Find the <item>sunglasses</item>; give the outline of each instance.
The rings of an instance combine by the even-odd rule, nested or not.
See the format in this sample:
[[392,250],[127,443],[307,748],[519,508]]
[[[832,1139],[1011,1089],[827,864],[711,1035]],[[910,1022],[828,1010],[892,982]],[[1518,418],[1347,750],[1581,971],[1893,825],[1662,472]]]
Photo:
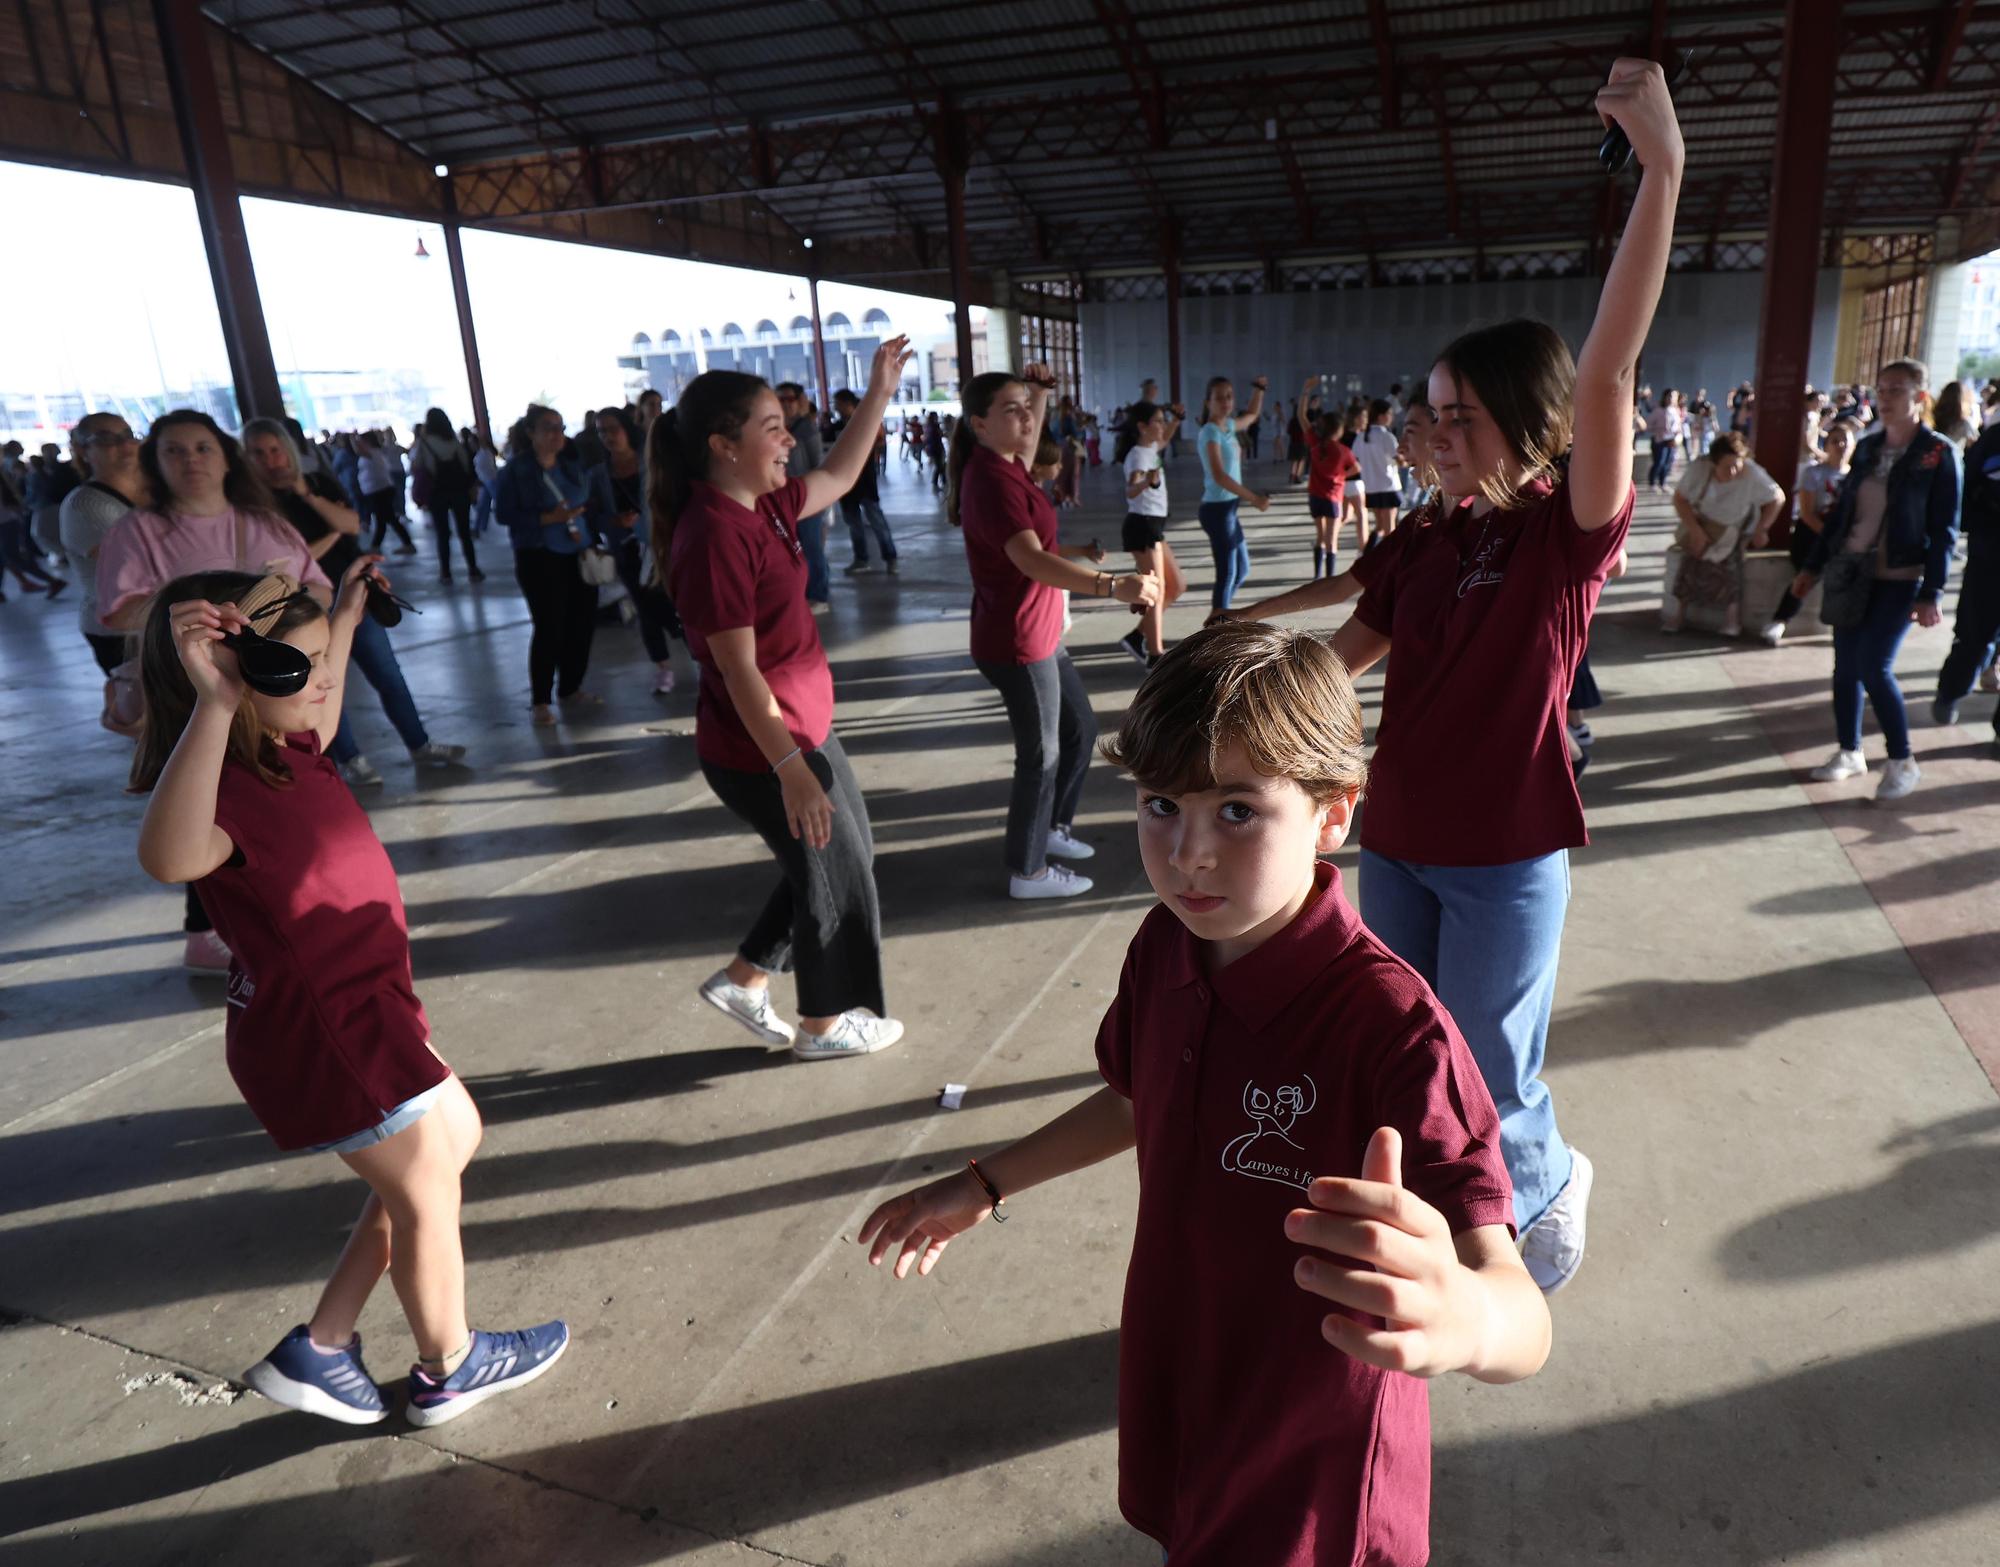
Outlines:
[[[1606,175],[1614,177],[1622,173],[1632,162],[1633,150],[1624,129],[1614,123],[1605,133],[1598,151],[1598,158]],[[1675,51],[1676,58],[1666,70],[1666,86],[1671,90],[1679,81],[1691,58],[1692,50],[1683,48]]]

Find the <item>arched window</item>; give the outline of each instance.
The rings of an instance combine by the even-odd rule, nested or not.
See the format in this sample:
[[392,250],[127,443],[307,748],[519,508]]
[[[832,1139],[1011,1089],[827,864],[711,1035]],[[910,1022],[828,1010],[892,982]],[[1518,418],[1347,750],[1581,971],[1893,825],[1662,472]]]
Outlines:
[[789,330],[803,336],[810,336],[812,325],[809,317],[801,315],[793,318]]
[[668,329],[662,333],[659,341],[663,348],[678,348],[681,343],[681,337],[675,329]]
[[702,344],[712,346],[714,340],[712,335],[708,329],[703,328],[699,330],[699,337]]
[[747,340],[743,329],[737,324],[729,321],[722,329],[722,341],[726,344],[741,344]]
[[830,333],[837,332],[848,332],[852,330],[852,325],[848,317],[843,313],[836,311],[825,318],[825,330]]
[[634,335],[631,345],[633,349],[642,352],[651,348],[653,340],[646,334],[641,332]]
[[877,307],[867,311],[863,319],[863,327],[869,329],[888,329],[891,324],[891,319],[886,311]]
[[753,330],[757,342],[771,342],[778,341],[781,335],[775,323],[767,318],[757,322]]

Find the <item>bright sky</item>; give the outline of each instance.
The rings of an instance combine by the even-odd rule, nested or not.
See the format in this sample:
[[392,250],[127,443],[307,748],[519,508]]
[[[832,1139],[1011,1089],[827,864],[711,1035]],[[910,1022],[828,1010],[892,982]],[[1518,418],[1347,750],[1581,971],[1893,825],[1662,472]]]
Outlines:
[[[0,392],[82,390],[93,403],[115,392],[157,395],[163,385],[227,384],[228,370],[192,196],[178,187],[0,162],[0,209],[23,219],[5,252],[8,335]],[[502,428],[536,394],[550,393],[567,415],[623,399],[623,373],[615,362],[634,336],[772,318],[782,325],[808,308],[804,279],[466,229],[464,250],[489,404]],[[435,225],[250,198],[242,204],[278,369],[417,370],[442,390],[454,419],[469,423],[469,405],[442,231]],[[920,342],[949,333],[948,306],[937,300],[827,283],[821,289],[822,311],[844,310],[853,320],[878,305]],[[431,258],[415,257],[419,236]]]

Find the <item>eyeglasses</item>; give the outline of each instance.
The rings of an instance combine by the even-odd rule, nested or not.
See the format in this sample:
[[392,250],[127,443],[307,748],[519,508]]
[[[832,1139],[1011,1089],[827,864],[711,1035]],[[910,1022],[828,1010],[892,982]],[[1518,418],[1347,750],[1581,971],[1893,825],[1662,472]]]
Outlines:
[[130,431],[120,432],[101,432],[81,438],[76,444],[86,447],[108,447],[135,444],[137,439]]

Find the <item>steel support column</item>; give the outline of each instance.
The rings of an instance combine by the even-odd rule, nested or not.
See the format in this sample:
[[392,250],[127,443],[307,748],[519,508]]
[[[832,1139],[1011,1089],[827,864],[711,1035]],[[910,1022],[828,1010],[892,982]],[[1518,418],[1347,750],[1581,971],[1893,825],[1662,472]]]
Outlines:
[[444,236],[472,407],[474,425],[483,440],[492,441],[491,426],[462,250],[454,186],[448,174],[440,180],[444,212]]
[[197,0],[153,0],[160,52],[192,187],[241,419],[283,416],[285,409],[245,230],[228,135],[207,43],[208,27]]
[[1162,230],[1161,262],[1166,294],[1166,330],[1168,365],[1168,399],[1170,403],[1182,403],[1180,312],[1181,299],[1180,240],[1177,220],[1168,218]]
[[831,388],[828,379],[825,347],[819,298],[819,281],[816,274],[808,273],[811,324],[818,393],[818,407],[823,415],[830,407]]
[[[1756,379],[1755,456],[1760,466],[1789,491],[1794,485],[1804,417],[1804,393],[1810,359],[1827,166],[1825,150],[1831,129],[1837,63],[1841,54],[1840,0],[1787,0],[1780,95],[1759,331]],[[1782,512],[1771,542],[1783,543],[1790,521]]]
[[948,167],[942,173],[946,202],[950,283],[961,395],[975,373],[971,308],[968,302],[971,277],[970,247],[965,212],[965,169]]

